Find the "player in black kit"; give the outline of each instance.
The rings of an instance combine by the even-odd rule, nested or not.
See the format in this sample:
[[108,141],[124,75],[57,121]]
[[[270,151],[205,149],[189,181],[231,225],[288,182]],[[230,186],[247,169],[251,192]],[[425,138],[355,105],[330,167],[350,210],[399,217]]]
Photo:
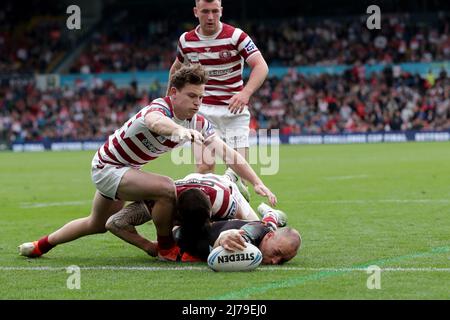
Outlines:
[[[263,256],[262,264],[281,264],[295,257],[301,244],[301,240],[300,235],[297,230],[289,227],[285,227],[274,230],[262,221],[229,220],[212,222],[209,217],[208,199],[199,190],[192,189],[186,195],[184,191],[180,196],[190,197],[195,193],[196,203],[196,210],[192,210],[191,206],[182,207],[178,206],[178,210],[177,215],[179,227],[175,229],[174,236],[181,250],[206,262],[206,260],[211,250],[220,245],[227,249],[232,251],[244,249],[245,242],[251,243],[259,248]],[[178,200],[183,204],[182,198]],[[200,202],[205,205],[199,205]]]

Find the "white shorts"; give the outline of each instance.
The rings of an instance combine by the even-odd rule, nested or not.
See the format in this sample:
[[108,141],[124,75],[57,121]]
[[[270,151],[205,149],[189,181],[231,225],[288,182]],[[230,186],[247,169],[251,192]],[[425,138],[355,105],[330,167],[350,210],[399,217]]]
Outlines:
[[117,191],[121,180],[126,171],[132,168],[124,166],[122,167],[103,163],[98,161],[95,156],[92,162],[91,175],[92,180],[98,191],[104,196],[113,200],[117,200]]
[[199,113],[206,117],[210,122],[215,130],[217,135],[224,140],[227,145],[234,149],[249,147],[249,137],[250,113],[247,106],[240,114],[233,114],[225,107],[216,107],[201,105]]

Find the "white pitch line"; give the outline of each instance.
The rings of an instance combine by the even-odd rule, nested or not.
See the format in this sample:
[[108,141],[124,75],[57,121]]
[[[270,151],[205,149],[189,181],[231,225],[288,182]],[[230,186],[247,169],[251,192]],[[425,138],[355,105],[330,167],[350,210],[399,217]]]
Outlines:
[[89,200],[85,200],[83,201],[74,201],[58,202],[38,203],[22,203],[21,202],[20,207],[24,209],[41,208],[47,207],[62,206],[77,206],[86,204],[92,202]]
[[[313,268],[291,267],[284,267],[280,268],[274,267],[263,267],[262,270],[266,270],[275,271],[279,270],[288,271],[290,270],[295,271],[311,271],[322,272],[320,271],[327,272],[347,272],[362,271],[366,272],[369,268]],[[385,268],[380,268],[380,271],[389,272],[450,272],[450,268],[435,268],[431,267],[421,268],[414,268],[392,267],[387,267]]]
[[[433,203],[441,203],[446,204],[450,203],[450,199],[381,199],[377,200],[299,200],[295,201],[296,203],[329,204],[357,204],[380,203],[406,203],[417,204],[424,203],[422,204]],[[287,202],[295,202],[293,201],[284,201]]]
[[[209,268],[205,267],[186,266],[182,267],[156,267],[134,266],[98,266],[82,267],[78,266],[82,270],[101,270],[124,271],[176,271],[180,270],[184,271],[193,270],[206,270]],[[0,267],[0,271],[61,271],[65,270],[70,267],[76,266],[77,265],[72,265],[65,267],[48,267],[44,266],[40,267]]]
[[[78,267],[82,270],[93,270],[130,271],[202,271],[209,270],[209,268],[205,266],[201,267],[190,266],[178,267],[156,267],[134,266],[92,266],[88,267]],[[354,268],[349,267],[345,268],[309,267],[300,267],[265,266],[255,269],[259,271],[303,271],[326,272],[366,272],[367,268],[356,267]],[[380,271],[385,272],[450,272],[450,268],[440,268],[428,267],[416,268],[394,267],[388,267],[384,268],[380,268]],[[69,267],[47,267],[44,266],[40,267],[0,267],[0,271],[65,271]]]

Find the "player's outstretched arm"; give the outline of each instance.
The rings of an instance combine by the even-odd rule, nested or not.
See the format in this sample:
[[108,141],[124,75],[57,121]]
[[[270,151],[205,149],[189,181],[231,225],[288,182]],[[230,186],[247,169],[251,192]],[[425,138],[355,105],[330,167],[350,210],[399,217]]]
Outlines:
[[235,171],[237,175],[246,180],[253,185],[256,193],[260,195],[268,198],[269,202],[272,206],[275,206],[277,202],[277,198],[264,184],[244,158],[237,152],[224,143],[221,139],[217,137],[212,137],[208,142],[207,148],[216,152],[225,162],[225,163]]
[[145,121],[146,125],[151,131],[164,136],[170,136],[174,142],[179,142],[185,140],[200,142],[203,142],[204,139],[202,134],[195,130],[185,128],[177,124],[170,118],[158,112],[149,112],[145,117]]

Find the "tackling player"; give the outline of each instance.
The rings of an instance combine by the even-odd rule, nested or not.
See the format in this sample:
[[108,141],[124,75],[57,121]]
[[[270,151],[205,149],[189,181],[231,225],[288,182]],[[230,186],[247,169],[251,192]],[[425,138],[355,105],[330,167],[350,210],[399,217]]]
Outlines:
[[37,241],[25,243],[19,246],[19,254],[31,257],[37,257],[47,252],[57,245],[74,240],[87,235],[106,232],[105,222],[115,213],[122,209],[126,201],[153,200],[154,204],[152,210],[153,221],[157,230],[158,248],[153,248],[162,260],[175,260],[179,254],[179,249],[174,242],[172,234],[173,214],[176,202],[174,182],[168,177],[142,171],[141,167],[162,154],[189,141],[213,148],[238,174],[252,183],[256,193],[267,197],[272,206],[276,204],[276,197],[265,185],[242,157],[216,136],[213,128],[205,118],[197,113],[203,97],[207,74],[201,65],[184,66],[171,76],[169,96],[155,100],[130,119],[120,128],[114,132],[94,156],[92,163],[92,179],[97,189],[94,198],[91,214],[87,217],[71,221],[61,228]]

